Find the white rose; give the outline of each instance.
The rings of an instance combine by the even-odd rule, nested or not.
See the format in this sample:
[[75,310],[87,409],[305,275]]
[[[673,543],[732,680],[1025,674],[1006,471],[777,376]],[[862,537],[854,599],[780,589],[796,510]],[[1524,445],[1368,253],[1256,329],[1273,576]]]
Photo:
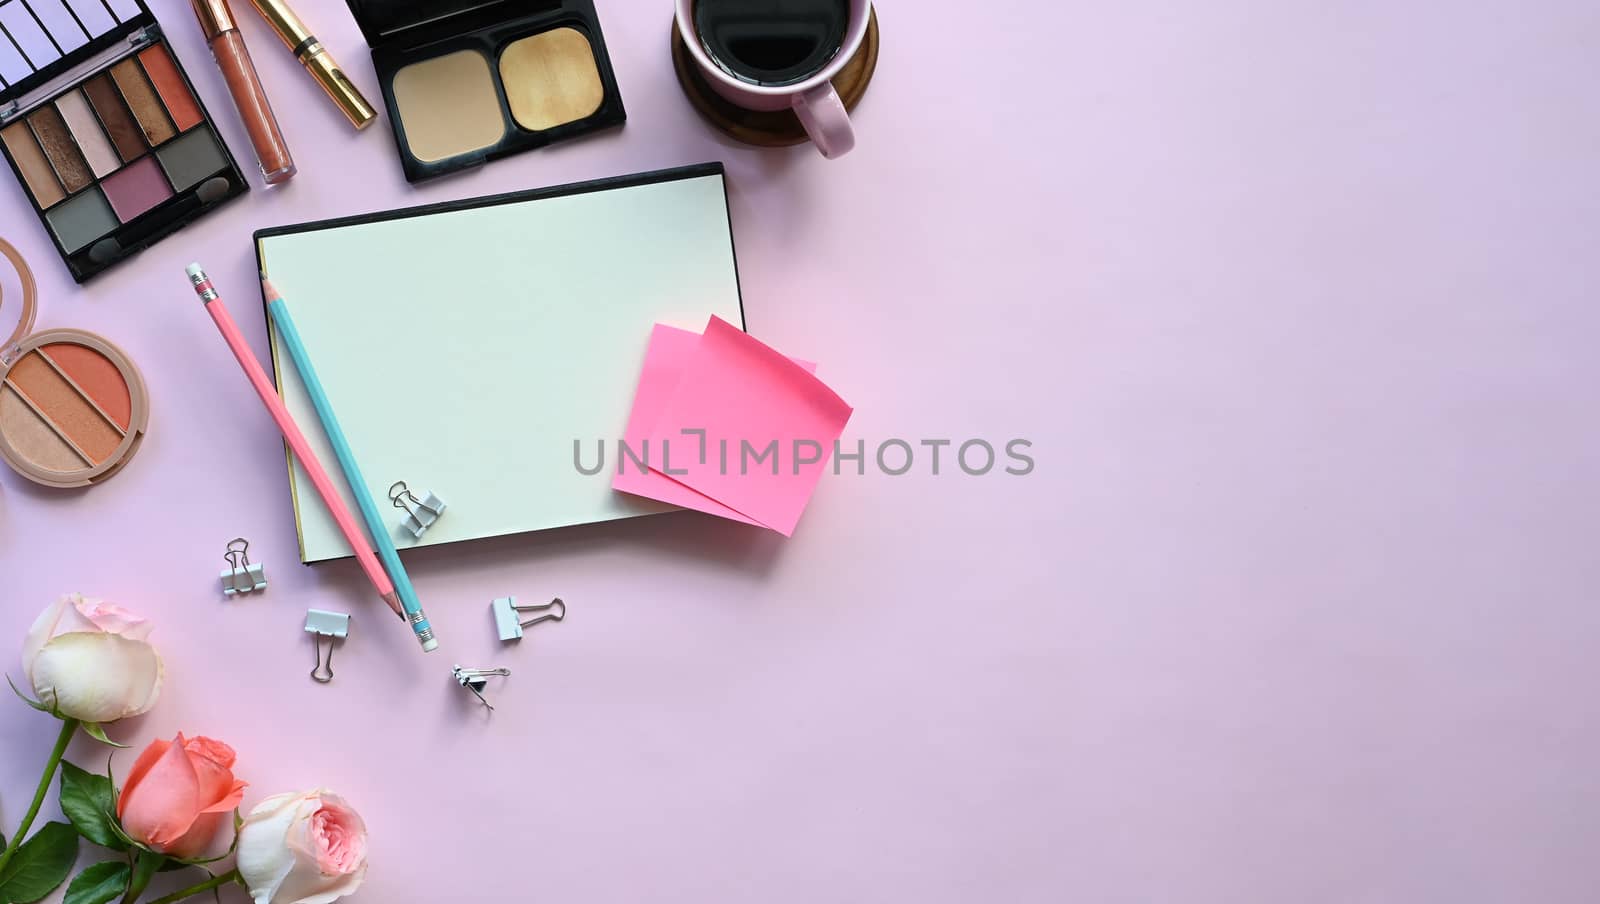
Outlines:
[[64,717],[92,723],[103,723],[145,713],[158,699],[164,671],[162,660],[146,638],[153,627],[144,619],[120,607],[74,594],[59,600],[39,614],[23,644],[23,668],[39,701]]
[[341,798],[321,788],[310,792],[282,794],[264,800],[245,817],[238,836],[237,867],[255,904],[326,904],[356,891],[366,876],[367,831],[361,816]]

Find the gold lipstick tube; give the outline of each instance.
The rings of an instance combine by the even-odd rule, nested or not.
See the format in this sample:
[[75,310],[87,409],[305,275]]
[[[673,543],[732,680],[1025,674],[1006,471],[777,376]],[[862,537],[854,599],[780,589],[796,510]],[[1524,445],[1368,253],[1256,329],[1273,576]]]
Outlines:
[[284,0],[252,0],[253,4],[284,43],[354,126],[359,130],[369,125],[376,117],[375,111],[329,53],[304,24]]

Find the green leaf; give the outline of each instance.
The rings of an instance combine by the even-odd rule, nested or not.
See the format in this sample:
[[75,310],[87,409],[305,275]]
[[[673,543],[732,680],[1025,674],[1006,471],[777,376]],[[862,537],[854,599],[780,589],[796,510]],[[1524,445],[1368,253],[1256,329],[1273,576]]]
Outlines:
[[138,846],[137,842],[127,835],[114,815],[116,811],[115,801],[118,795],[116,788],[112,761],[113,757],[108,754],[106,772],[106,777],[113,790],[113,801],[108,808],[109,826],[114,835],[120,840],[121,846],[112,846],[118,850],[126,850]]
[[109,846],[116,850],[126,850],[139,844],[126,834],[126,833],[116,821],[113,819],[108,822],[111,830],[121,843],[120,846]]
[[6,676],[7,681],[11,688],[18,697],[28,705],[36,710],[43,712],[50,712],[50,708],[40,701],[35,700],[29,697],[19,689],[12,679],[8,672]]
[[0,899],[15,904],[29,904],[46,896],[66,879],[76,859],[78,847],[78,835],[69,824],[50,821],[19,847],[0,878]]
[[98,723],[81,723],[82,730],[91,737],[103,744],[120,749],[128,749],[129,745],[119,743],[109,738],[105,733],[104,726]]
[[63,812],[81,835],[96,844],[119,851],[126,850],[127,845],[115,830],[112,815],[115,805],[110,777],[92,774],[66,761],[61,761],[60,804]]
[[131,877],[131,869],[128,863],[121,861],[108,861],[91,865],[74,878],[67,890],[63,904],[106,904],[122,895],[127,890]]

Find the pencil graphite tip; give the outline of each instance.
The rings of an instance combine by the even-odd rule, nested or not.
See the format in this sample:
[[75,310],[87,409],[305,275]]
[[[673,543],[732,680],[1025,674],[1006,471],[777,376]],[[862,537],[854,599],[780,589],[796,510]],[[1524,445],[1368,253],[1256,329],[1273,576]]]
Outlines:
[[268,301],[277,300],[282,297],[269,278],[263,276],[262,280],[265,296]]

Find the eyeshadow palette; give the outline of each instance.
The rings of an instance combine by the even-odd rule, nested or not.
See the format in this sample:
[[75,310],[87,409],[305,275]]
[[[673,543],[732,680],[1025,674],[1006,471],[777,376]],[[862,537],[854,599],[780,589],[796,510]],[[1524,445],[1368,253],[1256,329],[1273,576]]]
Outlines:
[[0,239],[0,255],[10,260],[21,280],[23,297],[20,322],[12,336],[0,345],[0,458],[23,476],[45,486],[68,488],[94,485],[119,472],[138,451],[148,422],[149,406],[147,390],[138,369],[121,349],[101,337],[79,330],[56,329],[30,334],[36,313],[35,282],[25,262],[12,246]]
[[0,0],[0,145],[74,279],[81,283],[249,189],[157,24],[140,0]]
[[623,123],[626,116],[592,0],[347,0],[370,46],[407,180],[414,182]]

